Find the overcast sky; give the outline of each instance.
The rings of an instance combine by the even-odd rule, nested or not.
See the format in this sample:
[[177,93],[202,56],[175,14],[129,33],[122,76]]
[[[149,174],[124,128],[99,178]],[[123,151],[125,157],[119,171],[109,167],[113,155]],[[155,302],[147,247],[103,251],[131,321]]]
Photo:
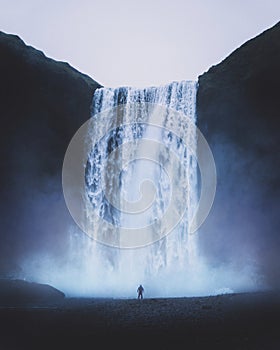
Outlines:
[[66,61],[79,70],[87,74],[103,85],[113,87],[123,85],[142,86],[157,85],[176,80],[194,80],[212,65],[218,63],[240,45],[278,22],[280,18],[280,0],[114,0],[0,0],[0,29],[5,32],[17,34],[27,43],[41,50],[48,56],[58,60]]

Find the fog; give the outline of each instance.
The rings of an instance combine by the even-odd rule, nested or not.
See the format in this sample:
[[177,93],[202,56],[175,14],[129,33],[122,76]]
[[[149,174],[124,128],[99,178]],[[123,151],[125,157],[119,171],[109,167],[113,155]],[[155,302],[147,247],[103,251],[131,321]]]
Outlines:
[[[215,200],[210,214],[196,235],[198,249],[196,258],[191,266],[173,265],[155,272],[152,266],[149,274],[146,270],[145,259],[151,247],[147,247],[127,250],[107,247],[91,239],[77,228],[67,210],[62,194],[56,187],[56,182],[50,179],[41,186],[30,191],[31,183],[28,187],[28,192],[18,204],[21,220],[21,224],[13,234],[13,240],[17,237],[18,241],[13,243],[15,258],[6,256],[6,260],[15,261],[19,269],[14,273],[13,277],[49,284],[63,291],[67,296],[136,297],[136,290],[139,283],[144,285],[146,297],[213,295],[227,293],[261,290],[275,287],[273,271],[278,265],[272,260],[276,257],[270,253],[276,249],[275,242],[264,234],[268,221],[259,216],[259,209],[255,205],[258,196],[263,196],[254,188],[247,188],[234,195],[231,188],[223,188],[223,182],[218,176],[218,186]],[[119,254],[121,267],[114,270],[106,257],[112,253]],[[228,157],[223,163],[225,167],[232,167],[234,154],[229,158],[229,149],[224,148]],[[235,183],[234,178],[227,177],[228,184]],[[238,183],[242,186],[240,176]]]
[[[146,262],[152,251],[154,245],[132,249],[121,249],[109,247],[95,241],[79,230],[75,224],[65,220],[61,225],[61,215],[53,215],[59,208],[55,204],[57,200],[55,192],[43,198],[39,195],[32,205],[34,212],[29,210],[30,217],[37,217],[38,222],[27,219],[28,228],[34,231],[34,226],[39,227],[45,223],[45,218],[38,216],[38,212],[44,211],[47,216],[48,225],[42,229],[41,237],[34,237],[36,242],[34,247],[30,246],[28,250],[21,259],[21,270],[20,277],[28,280],[50,284],[63,291],[68,296],[83,296],[135,298],[137,286],[142,283],[145,289],[145,297],[200,296],[263,290],[275,287],[275,281],[271,280],[268,271],[274,267],[269,254],[264,257],[262,251],[266,238],[260,235],[259,227],[265,227],[267,223],[264,219],[258,216],[259,210],[254,204],[262,194],[257,191],[253,179],[251,189],[249,186],[233,194],[237,173],[247,162],[229,145],[223,144],[219,146],[221,159],[215,159],[225,167],[225,172],[231,174],[224,179],[218,178],[217,194],[210,214],[203,225],[195,235],[197,242],[197,249],[190,264],[183,265],[178,262],[158,270],[155,266],[147,266]],[[238,186],[244,186],[246,175],[238,173]],[[117,264],[114,268],[107,256],[118,255]],[[271,249],[271,242],[266,242],[267,248]]]
[[[260,273],[252,262],[248,261],[244,264],[240,263],[235,255],[235,260],[220,258],[218,263],[212,265],[207,263],[202,255],[198,257],[197,262],[190,266],[181,267],[175,264],[156,273],[147,274],[144,258],[147,254],[148,247],[131,250],[123,250],[119,251],[115,248],[110,248],[93,241],[87,236],[72,227],[69,234],[70,245],[63,251],[63,256],[55,257],[46,252],[45,254],[39,253],[25,259],[22,265],[24,272],[21,276],[28,280],[50,284],[63,291],[67,296],[102,297],[111,297],[132,298],[136,297],[136,289],[141,282],[145,289],[145,297],[163,297],[196,296],[214,295],[228,293],[253,291],[266,289],[265,283],[260,277]],[[114,270],[105,258],[107,252],[114,250],[119,256],[121,267]]]

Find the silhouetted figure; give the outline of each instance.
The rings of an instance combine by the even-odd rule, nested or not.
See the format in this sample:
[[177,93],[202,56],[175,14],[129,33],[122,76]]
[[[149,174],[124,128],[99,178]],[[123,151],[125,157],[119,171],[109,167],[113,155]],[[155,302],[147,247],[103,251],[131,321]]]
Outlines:
[[138,299],[143,299],[143,295],[144,289],[142,285],[140,284],[137,290],[138,295]]

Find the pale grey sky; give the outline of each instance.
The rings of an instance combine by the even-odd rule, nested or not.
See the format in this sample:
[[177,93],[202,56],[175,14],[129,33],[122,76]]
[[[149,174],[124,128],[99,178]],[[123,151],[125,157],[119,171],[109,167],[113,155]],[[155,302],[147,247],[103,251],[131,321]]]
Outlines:
[[66,61],[79,70],[89,75],[103,85],[112,87],[124,85],[141,86],[158,85],[177,80],[194,80],[212,65],[219,62],[243,43],[278,22],[280,18],[280,0],[117,0],[0,0],[0,29],[5,32],[17,34],[28,44],[43,51],[46,55],[55,59]]

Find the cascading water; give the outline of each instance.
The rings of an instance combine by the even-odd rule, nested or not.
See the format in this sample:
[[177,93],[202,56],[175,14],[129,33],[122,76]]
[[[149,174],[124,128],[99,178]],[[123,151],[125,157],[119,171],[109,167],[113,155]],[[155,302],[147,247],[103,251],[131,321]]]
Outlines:
[[[149,232],[152,243],[140,248],[122,249],[108,247],[84,237],[83,244],[78,249],[83,251],[81,259],[87,264],[82,267],[91,282],[88,287],[94,293],[110,294],[109,290],[123,296],[133,295],[135,287],[139,282],[149,285],[149,295],[176,295],[173,284],[175,275],[180,278],[187,291],[192,289],[188,282],[188,278],[197,265],[196,256],[196,237],[188,235],[188,227],[197,205],[197,165],[196,158],[187,148],[189,142],[194,149],[195,141],[195,130],[190,126],[196,122],[196,100],[197,82],[183,81],[156,88],[137,89],[133,88],[102,88],[95,91],[92,107],[92,116],[98,118],[99,113],[105,114],[107,120],[114,118],[110,132],[105,135],[94,127],[89,130],[88,143],[97,135],[101,140],[90,148],[86,170],[86,195],[90,200],[87,206],[87,228],[90,235],[103,241],[114,237],[114,245],[118,246],[121,227],[145,227],[153,221],[159,221]],[[178,190],[176,208],[184,214],[178,225],[162,239],[158,234],[161,218],[168,205],[171,191]],[[146,211],[131,215],[126,213],[125,203],[137,202],[139,195],[139,187],[143,179],[148,179],[155,185],[154,202]],[[146,145],[137,144],[141,140],[153,140],[176,154],[180,161],[180,167],[176,166],[172,157],[165,159],[162,153],[166,151],[156,146],[148,151],[152,159],[141,159],[141,149]],[[118,147],[136,139],[136,150],[121,151],[108,162],[109,154]],[[187,129],[185,141],[173,133],[169,129],[175,124]],[[153,125],[153,115],[158,113],[157,106],[165,106],[160,115],[160,128]],[[91,215],[93,210],[97,211],[100,217],[110,222],[111,226],[110,230],[96,219],[96,215]],[[103,194],[102,184],[103,176],[107,176],[107,197]],[[171,189],[169,177],[164,169],[169,169],[175,180]],[[112,109],[120,104],[124,107],[116,114],[112,114]],[[110,204],[108,197],[110,197],[119,209]],[[128,159],[130,163],[126,168],[122,168]],[[173,276],[173,281],[169,285],[171,276]],[[177,111],[174,115],[171,110]],[[74,246],[77,250],[77,241]]]
[[145,297],[210,295],[235,291],[255,290],[259,276],[252,265],[246,265],[242,270],[233,263],[212,266],[204,261],[197,248],[197,235],[193,234],[207,216],[213,202],[216,188],[216,172],[213,157],[207,142],[195,126],[197,82],[182,81],[156,88],[137,89],[133,88],[102,88],[95,91],[92,106],[92,117],[76,132],[68,146],[63,165],[62,173],[64,197],[68,208],[76,224],[69,227],[70,240],[58,260],[48,255],[28,259],[23,267],[26,278],[52,285],[64,291],[68,296],[135,297],[137,286],[141,283],[145,289]]

